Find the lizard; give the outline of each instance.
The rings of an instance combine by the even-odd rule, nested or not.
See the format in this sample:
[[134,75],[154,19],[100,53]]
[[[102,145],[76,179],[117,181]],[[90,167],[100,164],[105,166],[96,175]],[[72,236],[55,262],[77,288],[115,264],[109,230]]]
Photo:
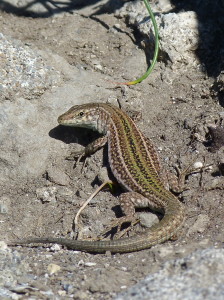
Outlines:
[[121,194],[119,198],[124,217],[119,218],[117,223],[122,223],[128,221],[133,222],[136,207],[148,207],[153,210],[163,214],[163,218],[159,223],[154,225],[137,235],[111,240],[99,240],[95,241],[87,240],[76,240],[56,237],[42,238],[30,238],[16,242],[16,244],[45,243],[57,243],[65,246],[69,249],[95,253],[104,253],[109,250],[112,253],[124,253],[138,251],[143,249],[147,249],[159,243],[165,242],[175,236],[177,232],[181,227],[185,219],[185,207],[171,191],[167,188],[166,184],[162,178],[162,172],[159,159],[154,146],[150,139],[146,138],[138,128],[134,121],[121,109],[111,104],[105,103],[89,103],[73,106],[66,112],[58,117],[58,124],[67,126],[88,128],[99,132],[101,136],[86,146],[79,154],[82,156],[90,155],[95,152],[100,148],[108,144],[108,159],[110,168],[114,176],[125,192]]

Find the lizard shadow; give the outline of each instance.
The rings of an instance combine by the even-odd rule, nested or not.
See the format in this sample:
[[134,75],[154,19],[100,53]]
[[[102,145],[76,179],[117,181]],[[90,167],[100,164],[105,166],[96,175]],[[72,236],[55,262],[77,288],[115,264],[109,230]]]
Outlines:
[[101,136],[96,131],[90,130],[83,128],[73,127],[58,125],[49,131],[49,136],[54,139],[59,140],[67,144],[75,143],[84,146],[88,145],[90,142],[96,139]]
[[[67,144],[77,144],[81,145],[85,147],[90,143],[92,142],[101,136],[98,132],[89,129],[76,127],[72,127],[59,125],[58,126],[54,128],[49,131],[49,136],[54,139],[59,140]],[[108,150],[107,143],[103,148],[103,161],[102,163],[103,167],[107,167],[109,176],[110,177],[112,181],[116,181],[109,167],[108,158]],[[99,180],[97,175],[91,184],[92,185],[99,184]]]
[[[83,128],[63,126],[62,125],[58,125],[49,131],[49,136],[54,139],[59,140],[67,144],[77,144],[81,145],[85,147],[86,146],[91,142],[95,140],[99,137],[100,137],[100,134],[95,131]],[[102,163],[103,167],[107,167],[109,177],[113,182],[117,182],[109,166],[108,159],[108,148],[106,144],[103,148],[103,159]],[[121,187],[117,184],[115,184],[113,189],[112,193],[115,197],[119,197],[119,196],[123,191]],[[116,217],[120,217],[123,215],[119,204],[118,204],[111,208],[114,212]],[[91,184],[93,186],[102,184],[101,183],[97,175],[94,179]]]

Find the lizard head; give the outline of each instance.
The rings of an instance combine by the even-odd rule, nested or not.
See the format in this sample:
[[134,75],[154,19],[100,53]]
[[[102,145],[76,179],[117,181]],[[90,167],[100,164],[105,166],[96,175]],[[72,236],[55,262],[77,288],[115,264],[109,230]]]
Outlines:
[[99,130],[102,124],[99,124],[99,120],[101,111],[99,105],[91,103],[88,104],[78,105],[73,106],[66,112],[58,117],[58,123],[61,125],[76,127],[81,127],[99,131],[103,132],[105,130]]

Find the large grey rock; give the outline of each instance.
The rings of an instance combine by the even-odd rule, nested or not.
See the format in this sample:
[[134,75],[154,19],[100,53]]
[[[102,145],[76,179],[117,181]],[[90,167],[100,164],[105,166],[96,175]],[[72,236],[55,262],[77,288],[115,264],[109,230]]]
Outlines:
[[150,275],[140,282],[115,298],[117,300],[123,300],[127,299],[136,300],[151,300],[149,299],[158,300],[183,300],[206,300],[204,299],[213,300],[220,300],[224,299],[224,249],[218,249],[211,248],[200,251],[197,251],[185,258],[170,261],[166,262],[160,271]]
[[60,73],[52,67],[46,64],[40,54],[32,49],[28,46],[17,40],[7,37],[0,33],[0,55],[1,59],[0,80],[0,95],[5,98],[11,100],[15,97],[22,96],[28,99],[33,98],[42,94],[48,89],[56,85],[60,82]]
[[[61,57],[52,53],[42,51],[37,53],[36,51],[27,47],[19,41],[12,40],[8,37],[1,35],[0,48],[3,52],[3,60],[1,60],[2,71],[4,69],[7,76],[1,76],[0,113],[0,185],[5,186],[6,182],[14,183],[18,184],[20,181],[24,181],[32,180],[46,172],[47,166],[61,153],[62,158],[66,156],[66,147],[65,143],[49,136],[50,131],[58,125],[57,121],[57,117],[64,112],[74,104],[93,101],[93,95],[101,95],[102,99],[106,99],[112,92],[105,88],[106,84],[104,75],[96,73],[92,77],[92,72],[81,69],[70,65]],[[55,65],[62,71],[67,80],[64,84],[60,86],[60,79],[59,72],[55,69]],[[96,86],[95,82],[101,82],[101,86]],[[95,96],[94,101],[99,100]]]

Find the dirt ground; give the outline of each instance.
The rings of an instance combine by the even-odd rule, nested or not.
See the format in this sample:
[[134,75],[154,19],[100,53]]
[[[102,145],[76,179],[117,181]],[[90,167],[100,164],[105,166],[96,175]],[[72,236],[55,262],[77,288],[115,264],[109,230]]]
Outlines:
[[[185,256],[196,249],[202,249],[211,246],[221,247],[223,243],[223,216],[224,212],[223,197],[223,151],[221,137],[222,133],[213,130],[213,135],[209,133],[209,126],[222,126],[223,112],[222,102],[223,90],[223,80],[221,76],[209,76],[204,67],[179,69],[173,72],[172,67],[161,61],[156,64],[155,69],[147,80],[138,85],[130,87],[117,87],[109,82],[107,87],[113,91],[114,99],[110,99],[114,104],[118,98],[125,109],[141,111],[142,117],[138,125],[145,134],[152,139],[158,150],[162,163],[166,169],[173,171],[176,164],[182,169],[197,163],[203,166],[200,170],[186,177],[186,189],[178,197],[186,206],[187,218],[184,227],[177,240],[168,242],[137,253],[111,255],[110,253],[96,255],[68,250],[62,247],[52,246],[40,247],[12,247],[22,255],[22,259],[28,264],[27,273],[19,278],[18,284],[28,283],[28,287],[17,293],[25,299],[32,296],[38,299],[53,299],[74,297],[74,299],[111,299],[119,292],[133,285],[148,274],[159,269],[164,262],[170,259]],[[98,10],[96,4],[94,9],[88,6],[78,10],[44,18],[33,18],[0,11],[0,26],[2,33],[17,39],[35,48],[57,54],[70,64],[92,71],[93,78],[98,72],[117,81],[124,81],[134,79],[145,72],[146,66],[146,55],[141,42],[143,38],[136,31],[126,25],[125,20],[116,18],[113,11],[106,6],[100,14],[90,17],[91,12]],[[74,216],[81,204],[100,184],[99,174],[103,166],[107,166],[105,151],[101,150],[88,158],[84,168],[80,162],[74,169],[74,161],[65,160],[66,155],[58,158],[58,162],[52,161],[52,165],[59,166],[70,178],[69,183],[62,185],[52,182],[49,169],[43,176],[24,182],[19,182],[3,190],[11,199],[10,211],[3,218],[8,237],[12,238],[30,235],[35,236],[50,236],[54,235],[72,238]],[[113,218],[121,216],[117,198],[118,190],[113,194],[107,189],[98,194],[80,216],[81,231],[84,237],[93,238],[100,234]],[[63,129],[68,145],[76,133],[81,144],[94,137],[94,134],[84,131],[73,131],[69,129]],[[37,191],[41,192],[41,188],[53,187],[57,188],[57,201],[39,201]],[[50,263],[59,266],[60,270],[50,273],[49,268]],[[171,82],[163,73],[169,67]],[[130,234],[137,233],[141,225],[137,225]],[[99,95],[92,95],[93,99],[105,100]],[[72,144],[70,150],[77,146]],[[3,229],[0,235],[5,236]],[[61,114],[69,108],[65,107]]]

